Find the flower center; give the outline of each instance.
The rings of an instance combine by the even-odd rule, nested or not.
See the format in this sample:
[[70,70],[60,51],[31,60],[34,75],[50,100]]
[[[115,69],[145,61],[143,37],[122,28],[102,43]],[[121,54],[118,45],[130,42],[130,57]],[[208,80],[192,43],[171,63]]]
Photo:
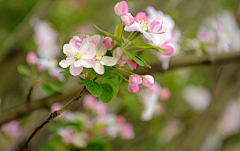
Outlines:
[[75,52],[74,57],[78,60],[80,60],[82,56],[81,55],[79,52]]
[[143,20],[142,20],[140,24],[140,26],[142,29],[146,28],[151,24],[147,24],[147,22]]
[[101,59],[104,55],[103,52],[102,52],[99,50],[97,50],[96,53],[95,57],[96,55],[96,59],[101,60]]

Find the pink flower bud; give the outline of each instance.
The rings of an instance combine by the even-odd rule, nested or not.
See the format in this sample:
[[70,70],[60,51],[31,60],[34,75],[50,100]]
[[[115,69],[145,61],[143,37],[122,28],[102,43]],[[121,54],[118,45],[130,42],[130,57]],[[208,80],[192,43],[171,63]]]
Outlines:
[[[165,42],[164,43],[160,45],[160,49],[161,48],[167,51],[167,54],[165,55],[172,55],[174,51],[174,45],[170,42],[167,41]],[[165,53],[164,52],[164,54],[165,54]]]
[[143,22],[141,21],[147,22],[148,20],[146,16],[146,13],[142,12],[140,12],[136,15],[135,20],[138,22]]
[[139,90],[139,85],[137,84],[129,84],[128,87],[128,91],[131,93],[137,93]]
[[114,10],[117,15],[120,16],[124,13],[128,13],[129,10],[128,5],[126,1],[122,1],[118,3],[114,6]]
[[132,59],[127,62],[128,66],[129,64],[130,69],[136,69],[137,65],[137,63]]
[[26,60],[28,64],[36,64],[37,60],[37,56],[35,52],[29,52],[26,57]]
[[171,93],[169,89],[164,87],[165,88],[161,88],[160,95],[160,99],[164,101],[166,101],[170,99],[171,97]]
[[149,88],[153,85],[154,81],[154,78],[150,75],[145,75],[144,77],[143,75],[142,85],[147,88]]
[[155,20],[154,21],[153,20],[149,26],[148,25],[148,30],[152,33],[158,34],[156,33],[162,33],[160,31],[162,30],[162,26],[163,22],[162,22]]
[[107,48],[107,50],[111,50],[113,47],[113,42],[111,38],[109,37],[105,37],[107,38],[104,38],[103,42]]
[[133,24],[135,20],[133,16],[129,13],[125,13],[120,16],[123,26],[124,25],[125,25],[129,26]]
[[55,103],[51,105],[51,112],[53,112],[58,110],[62,108],[62,105],[59,103]]
[[131,75],[129,79],[129,83],[132,84],[141,84],[142,82],[142,77],[138,75]]
[[124,139],[129,140],[129,139],[133,139],[135,136],[133,129],[133,126],[130,124],[127,124],[123,125],[121,133],[121,137]]

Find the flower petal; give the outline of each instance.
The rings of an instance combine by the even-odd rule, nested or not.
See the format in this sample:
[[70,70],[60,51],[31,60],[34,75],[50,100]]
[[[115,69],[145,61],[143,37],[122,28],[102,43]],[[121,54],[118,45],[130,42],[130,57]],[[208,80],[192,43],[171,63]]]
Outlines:
[[101,52],[100,53],[101,55],[105,55],[107,52],[107,48],[105,44],[103,43],[99,43],[97,46],[97,50]]
[[65,61],[65,59],[60,62],[59,64],[62,68],[66,68],[70,65],[74,63],[75,59],[74,57],[68,57],[68,59],[67,57]]
[[80,75],[81,71],[82,73],[83,67],[82,66],[80,67],[75,67],[73,63],[70,67],[70,72],[73,76],[77,76]]
[[120,58],[123,54],[123,50],[119,47],[115,49],[114,49],[113,53],[113,57],[115,57],[119,59],[120,59]]
[[91,59],[87,60],[89,59],[82,59],[81,62],[83,67],[87,68],[91,68],[95,66],[96,62],[95,60]]
[[100,62],[102,65],[113,66],[117,63],[118,59],[114,57],[105,56],[103,57],[102,58]]
[[82,47],[81,46],[79,52],[81,53],[82,57],[82,59],[93,59],[96,53],[96,47],[94,43],[88,41],[87,37],[86,39],[83,40]]
[[92,68],[99,74],[104,74],[105,68],[104,70],[104,66],[99,62],[101,61],[97,61],[94,67]]
[[77,46],[76,48],[72,46],[69,44],[65,44],[63,47],[63,52],[67,57],[74,56],[71,54],[75,54],[73,53],[77,51]]
[[133,31],[137,31],[142,32],[140,25],[140,24],[135,21],[134,22],[134,23],[129,26],[125,26],[124,30],[129,32]]

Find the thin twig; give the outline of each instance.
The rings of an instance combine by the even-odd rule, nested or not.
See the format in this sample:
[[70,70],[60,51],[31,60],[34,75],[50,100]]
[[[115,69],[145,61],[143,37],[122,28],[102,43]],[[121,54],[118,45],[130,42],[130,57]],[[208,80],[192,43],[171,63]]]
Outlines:
[[32,85],[29,90],[27,96],[27,102],[28,104],[31,100],[31,95],[34,88],[34,85]]
[[38,127],[36,127],[36,128],[27,140],[22,146],[19,150],[20,151],[22,151],[29,146],[29,143],[39,130],[43,127],[53,119],[58,116],[68,108],[75,102],[80,98],[81,98],[81,96],[86,89],[85,85],[84,87],[70,102],[65,106],[61,109],[53,112],[54,113],[51,113],[49,117],[48,117],[46,121],[45,121]]

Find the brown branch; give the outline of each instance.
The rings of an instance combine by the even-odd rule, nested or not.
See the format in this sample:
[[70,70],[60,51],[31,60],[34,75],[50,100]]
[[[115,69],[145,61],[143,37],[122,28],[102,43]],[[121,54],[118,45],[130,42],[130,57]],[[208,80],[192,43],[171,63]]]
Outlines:
[[39,130],[43,127],[53,119],[58,116],[68,108],[75,102],[80,98],[81,98],[81,96],[86,89],[85,85],[84,87],[70,102],[61,109],[53,112],[54,113],[51,113],[49,117],[48,117],[46,121],[43,122],[40,126],[35,128],[35,129],[28,139],[27,140],[22,146],[19,150],[20,151],[22,151],[29,146],[29,143]]
[[165,72],[172,69],[183,67],[199,65],[206,65],[219,64],[231,62],[240,60],[240,52],[234,52],[232,53],[226,53],[209,56],[206,56],[208,55],[198,57],[196,56],[189,56],[178,58],[172,58],[169,63],[169,68],[168,70],[164,70],[162,69],[162,65],[161,63],[153,64],[150,66],[152,67],[151,69],[144,67],[137,67],[137,69],[133,72],[143,75],[151,73],[160,73]]
[[34,88],[34,85],[32,85],[29,90],[27,95],[27,99],[26,101],[28,104],[31,100],[31,95]]

